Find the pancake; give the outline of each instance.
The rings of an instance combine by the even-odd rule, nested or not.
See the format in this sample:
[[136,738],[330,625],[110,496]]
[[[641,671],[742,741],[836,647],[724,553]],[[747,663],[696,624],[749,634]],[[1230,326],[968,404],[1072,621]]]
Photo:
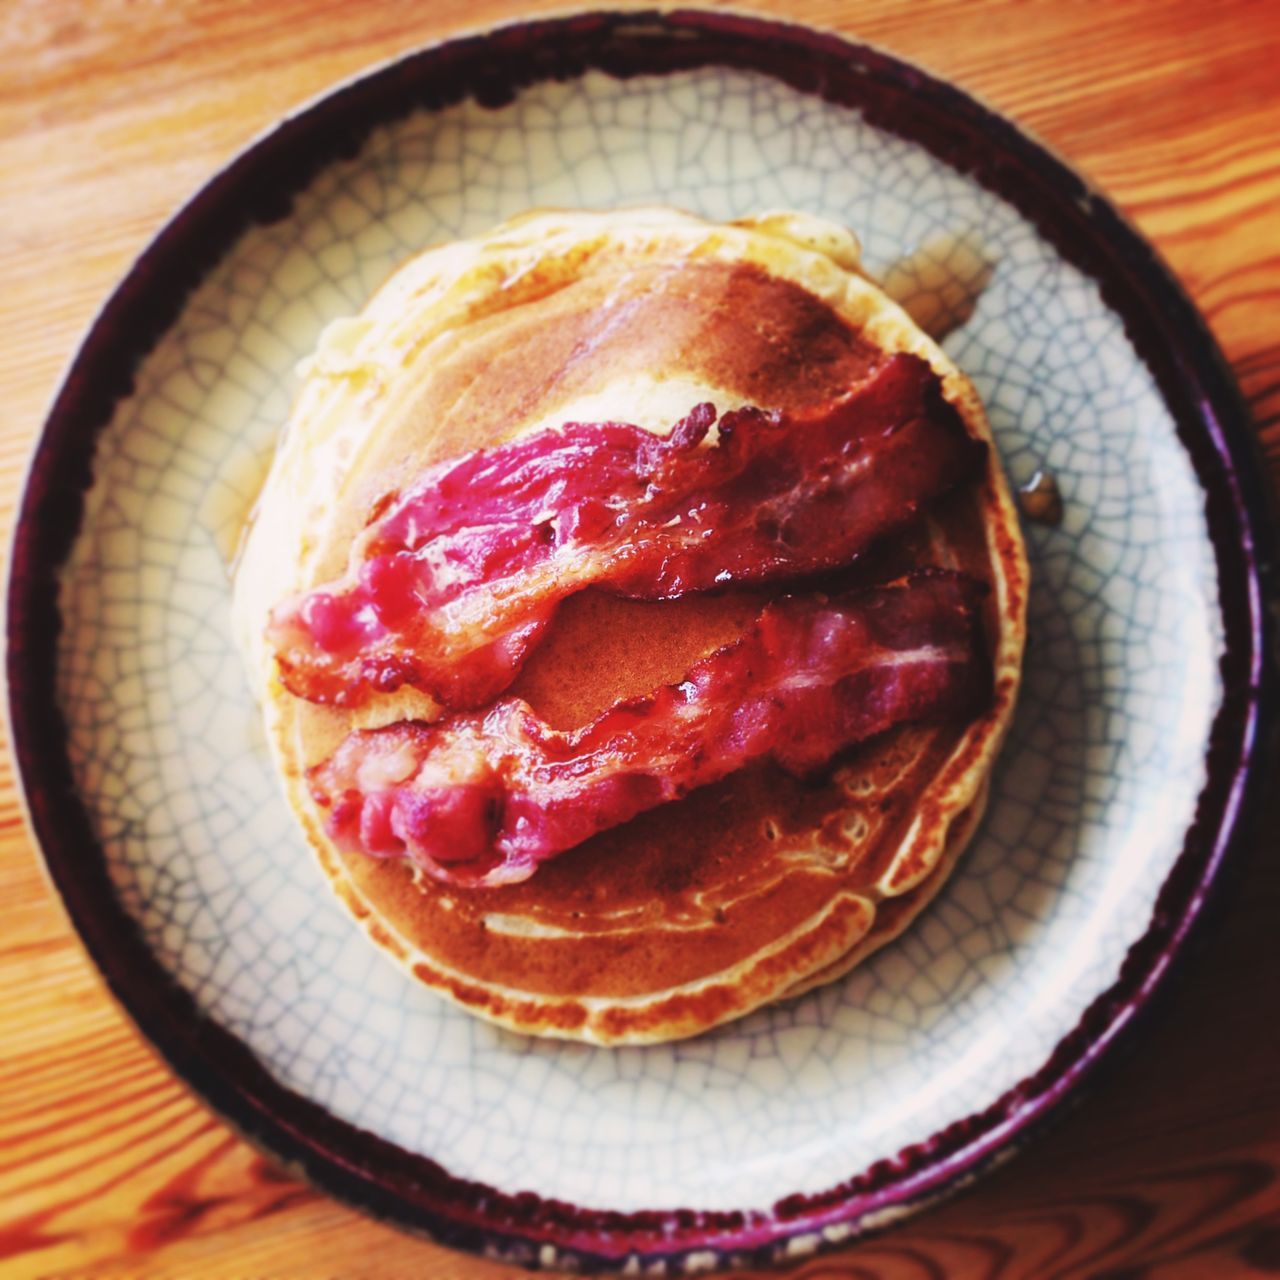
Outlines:
[[[330,326],[314,356],[248,533],[235,578],[235,622],[287,797],[332,886],[375,943],[422,981],[474,1013],[519,1031],[616,1045],[683,1038],[840,975],[902,930],[940,888],[982,813],[988,774],[1015,705],[1024,635],[1026,565],[1016,517],[993,449],[981,482],[943,498],[915,528],[859,561],[855,574],[871,582],[924,564],[960,569],[990,582],[985,621],[995,683],[991,705],[966,723],[902,725],[843,755],[824,779],[800,781],[765,762],[603,832],[540,866],[529,880],[487,888],[462,888],[433,881],[406,861],[341,852],[329,839],[305,778],[351,730],[439,716],[428,695],[404,688],[346,711],[301,700],[283,688],[264,631],[273,605],[343,574],[352,543],[387,496],[403,490],[425,466],[571,421],[624,421],[661,434],[703,400],[723,412],[744,405],[795,412],[823,405],[866,380],[885,353],[909,352],[929,362],[972,435],[991,440],[977,393],[939,348],[860,271],[856,241],[847,231],[804,215],[779,213],[718,225],[667,209],[537,213],[512,220],[485,236],[429,250],[399,269],[357,318]],[[772,591],[743,588],[658,602],[625,600],[592,588],[566,600],[512,688],[555,728],[579,726],[615,702],[679,680],[694,662],[742,634]]]

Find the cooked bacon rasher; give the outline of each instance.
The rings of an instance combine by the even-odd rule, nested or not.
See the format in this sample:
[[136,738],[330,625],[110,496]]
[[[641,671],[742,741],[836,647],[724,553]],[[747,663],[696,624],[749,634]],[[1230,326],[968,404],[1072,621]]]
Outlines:
[[554,730],[521,698],[504,697],[483,713],[457,715],[432,725],[412,721],[350,734],[330,759],[309,773],[311,795],[327,814],[327,831],[341,849],[388,857],[407,857],[439,880],[464,885],[495,885],[527,879],[541,862],[641,812],[720,779],[753,761],[770,760],[793,774],[810,774],[843,749],[903,722],[963,715],[989,697],[990,675],[977,621],[984,585],[960,574],[928,569],[901,580],[830,599],[816,594],[784,597],[766,606],[746,634],[695,664],[680,683],[664,686],[642,699],[618,703],[579,729]]
[[728,584],[781,580],[846,565],[877,539],[908,524],[931,499],[979,474],[986,453],[942,394],[939,378],[921,358],[902,354],[889,357],[864,384],[824,408],[788,414],[746,408],[722,415],[714,443],[705,443],[716,416],[712,405],[700,405],[664,437],[621,423],[565,425],[432,467],[375,519],[356,543],[346,577],[283,603],[273,613],[269,634],[284,686],[303,699],[348,707],[408,684],[453,710],[483,707],[510,684],[562,599],[591,585],[635,598],[664,599]]

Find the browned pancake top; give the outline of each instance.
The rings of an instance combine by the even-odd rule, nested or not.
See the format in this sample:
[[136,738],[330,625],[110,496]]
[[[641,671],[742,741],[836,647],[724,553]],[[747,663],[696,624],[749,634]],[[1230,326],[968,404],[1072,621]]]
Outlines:
[[[430,352],[431,372],[411,402],[400,409],[401,421],[366,459],[331,524],[315,573],[316,581],[337,575],[345,565],[351,539],[384,493],[408,483],[422,467],[513,437],[527,424],[556,416],[557,409],[636,373],[698,379],[766,408],[795,409],[825,402],[862,381],[881,356],[828,307],[800,287],[751,265],[683,259],[631,267],[609,259],[565,284],[559,280],[563,266],[547,267],[549,293],[477,320],[434,342]],[[626,404],[613,409],[615,420],[628,421]]]

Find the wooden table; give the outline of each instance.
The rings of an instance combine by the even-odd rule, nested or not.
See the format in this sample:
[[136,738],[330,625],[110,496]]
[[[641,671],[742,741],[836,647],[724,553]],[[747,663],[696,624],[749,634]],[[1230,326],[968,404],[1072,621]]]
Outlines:
[[[469,0],[404,5],[393,0],[198,0],[146,5],[117,0],[5,0],[0,6],[0,191],[4,216],[0,321],[0,507],[8,529],[26,456],[59,373],[103,296],[171,210],[267,123],[341,77],[448,31],[561,5]],[[0,775],[0,1046],[0,1271],[4,1276],[503,1277],[513,1269],[461,1258],[367,1220],[301,1184],[234,1136],[170,1075],[111,1002],[47,888],[20,817],[10,765]],[[1183,980],[1093,1095],[1032,1149],[964,1195],[889,1235],[800,1270],[814,1280],[860,1277],[1227,1276],[1280,1274],[1280,952],[1276,804]],[[1096,3],[939,0],[909,5],[873,0],[756,0],[760,9],[838,29],[924,63],[1025,124],[1107,189],[1164,253],[1210,320],[1252,408],[1274,480],[1280,475],[1280,6],[1264,0]]]

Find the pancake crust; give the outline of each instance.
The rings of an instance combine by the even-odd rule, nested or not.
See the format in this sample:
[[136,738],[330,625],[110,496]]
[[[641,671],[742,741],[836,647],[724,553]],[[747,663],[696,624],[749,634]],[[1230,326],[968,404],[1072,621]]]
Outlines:
[[[596,837],[545,864],[523,884],[464,891],[432,882],[405,863],[339,853],[327,839],[303,777],[353,727],[438,714],[428,697],[402,690],[352,715],[302,702],[280,687],[261,632],[269,609],[281,597],[338,575],[372,508],[430,463],[567,420],[623,420],[663,432],[697,402],[793,409],[821,403],[861,381],[884,352],[911,351],[930,361],[973,434],[991,439],[976,392],[929,338],[857,270],[857,244],[845,231],[800,215],[777,214],[719,226],[667,209],[600,214],[547,212],[513,220],[486,236],[426,252],[396,273],[358,318],[330,328],[316,355],[261,500],[236,577],[236,618],[288,798],[336,891],[374,940],[421,980],[478,1014],[518,1030],[606,1043],[661,1041],[691,1034],[838,976],[903,929],[941,886],[980,816],[989,769],[1011,716],[1021,666],[1027,574],[1017,522],[994,452],[982,486],[944,501],[922,530],[858,566],[869,579],[922,563],[964,568],[993,583],[987,618],[996,686],[991,709],[969,725],[904,726],[848,754],[824,783],[802,783],[771,767],[753,767]],[[616,700],[679,678],[695,660],[741,632],[761,603],[751,590],[643,604],[589,591],[568,601],[513,688],[556,726],[578,725]]]

